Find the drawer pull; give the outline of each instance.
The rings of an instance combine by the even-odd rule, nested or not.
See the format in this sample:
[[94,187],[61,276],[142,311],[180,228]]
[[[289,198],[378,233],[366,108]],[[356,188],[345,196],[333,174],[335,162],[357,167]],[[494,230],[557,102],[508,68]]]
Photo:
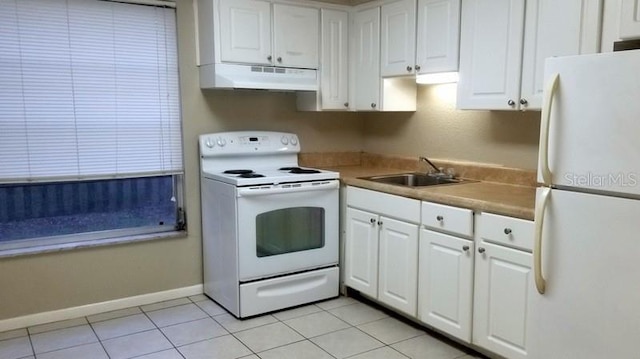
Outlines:
[[510,235],[512,232],[513,231],[509,228],[505,228],[504,230],[504,234],[506,235]]
[[381,221],[379,221],[377,222],[378,226],[382,226],[383,224],[383,222]]
[[376,219],[375,218],[371,218],[370,221],[371,224],[375,224],[376,223]]
[[483,254],[485,252],[485,248],[481,247],[479,248],[478,249],[478,253]]
[[470,247],[468,245],[464,245],[462,248],[462,250],[466,252],[469,251]]
[[438,222],[442,222],[444,220],[443,216],[439,215],[436,217],[436,219]]

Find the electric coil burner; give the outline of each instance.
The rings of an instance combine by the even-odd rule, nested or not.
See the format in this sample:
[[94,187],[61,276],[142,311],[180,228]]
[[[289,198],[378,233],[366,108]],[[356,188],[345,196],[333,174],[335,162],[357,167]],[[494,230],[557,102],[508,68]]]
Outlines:
[[204,280],[204,290],[207,295],[238,317],[246,317],[338,296],[338,172],[298,167],[297,156],[300,151],[300,144],[295,134],[274,132],[247,131],[207,134],[200,137]]

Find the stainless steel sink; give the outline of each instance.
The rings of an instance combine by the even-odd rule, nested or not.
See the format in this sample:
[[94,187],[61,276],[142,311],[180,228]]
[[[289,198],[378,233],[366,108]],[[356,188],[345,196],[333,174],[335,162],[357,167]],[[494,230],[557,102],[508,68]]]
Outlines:
[[463,180],[443,177],[433,176],[422,173],[404,173],[402,174],[383,175],[379,176],[363,177],[361,179],[367,180],[380,183],[413,187],[418,187],[439,185],[448,184],[455,184],[467,182]]

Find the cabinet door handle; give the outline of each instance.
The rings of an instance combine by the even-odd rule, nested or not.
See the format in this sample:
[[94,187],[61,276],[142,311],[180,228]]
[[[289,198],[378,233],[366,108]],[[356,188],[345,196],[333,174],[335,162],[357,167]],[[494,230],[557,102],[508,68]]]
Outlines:
[[406,68],[408,72],[411,72],[412,71],[412,67],[411,66],[407,66]]
[[462,248],[462,250],[466,252],[469,251],[470,247],[468,245],[464,245]]
[[370,221],[371,224],[375,224],[376,223],[376,219],[375,218],[371,218]]
[[504,230],[504,234],[506,235],[510,235],[512,232],[513,231],[509,228],[505,228]]
[[376,103],[371,103],[371,108],[376,108]]
[[482,254],[485,253],[486,249],[485,251],[485,248],[481,247],[478,248],[478,253]]
[[514,101],[511,99],[509,99],[507,103],[509,106],[513,106],[515,105],[515,101]]
[[282,57],[278,57],[277,60],[280,64],[282,61]]
[[528,105],[528,101],[526,99],[522,98],[523,99],[520,99],[519,103],[524,106]]
[[382,226],[383,224],[383,222],[381,221],[379,221],[377,222],[378,226]]
[[345,106],[343,107],[348,107],[349,105],[348,101],[347,103],[346,101],[343,105]]
[[271,61],[272,60],[272,56],[270,55],[267,56],[268,61]]
[[415,66],[415,70],[418,71],[420,71],[421,67],[421,66],[416,64]]
[[439,214],[436,218],[436,219],[438,222],[442,222],[444,219],[444,217],[440,215]]

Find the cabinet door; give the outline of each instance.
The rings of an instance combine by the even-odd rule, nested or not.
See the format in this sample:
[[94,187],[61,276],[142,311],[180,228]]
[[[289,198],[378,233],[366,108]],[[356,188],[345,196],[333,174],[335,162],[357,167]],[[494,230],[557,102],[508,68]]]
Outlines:
[[357,110],[371,110],[376,111],[379,109],[380,89],[381,82],[380,75],[380,8],[373,8],[355,13],[354,17],[353,46],[353,62],[352,60],[355,81],[353,94],[354,98],[354,108]]
[[378,285],[378,225],[377,227],[378,216],[372,213],[347,207],[346,223],[347,229],[345,244],[345,285],[357,290],[372,297],[376,297]]
[[474,247],[472,241],[459,238],[423,229],[420,234],[419,259],[419,285],[418,314],[421,321],[458,338],[469,343],[471,339],[471,323],[473,284],[473,259]]
[[457,109],[516,109],[519,98],[525,6],[525,0],[463,0],[461,18],[460,77],[458,88]]
[[271,21],[270,2],[254,0],[220,0],[220,59],[224,62],[234,62],[258,64],[271,64]]
[[416,0],[403,0],[396,2],[383,5],[381,9],[381,75],[384,77],[405,75],[414,73],[416,27]]
[[322,58],[320,70],[321,82],[320,86],[321,96],[321,105],[323,110],[343,110],[348,108],[348,83],[347,79],[348,59],[348,13],[343,11],[322,9],[322,41],[321,58]]
[[279,4],[274,4],[274,48],[275,64],[279,66],[302,68],[318,68],[319,30],[319,13],[318,9]]
[[619,35],[621,39],[636,39],[640,38],[640,0],[620,0],[622,1],[621,5],[620,18]]
[[528,0],[526,8],[526,22],[524,42],[521,95],[519,101],[522,108],[540,109],[542,100],[544,69],[544,62],[546,58],[554,56],[563,56],[594,53],[598,52],[600,47],[600,25],[602,17],[602,0]]
[[418,7],[417,48],[415,69],[419,74],[439,72],[453,72],[458,71],[459,49],[460,9],[460,0],[419,0]]
[[417,304],[418,237],[418,225],[391,219],[386,217],[380,217],[379,252],[379,277],[378,300],[396,309],[412,316],[416,316]]
[[527,357],[529,348],[527,339],[528,319],[527,314],[528,306],[533,290],[532,257],[530,253],[483,242],[477,245],[475,264],[474,306],[473,313],[473,343],[488,350],[508,358],[518,359]]

